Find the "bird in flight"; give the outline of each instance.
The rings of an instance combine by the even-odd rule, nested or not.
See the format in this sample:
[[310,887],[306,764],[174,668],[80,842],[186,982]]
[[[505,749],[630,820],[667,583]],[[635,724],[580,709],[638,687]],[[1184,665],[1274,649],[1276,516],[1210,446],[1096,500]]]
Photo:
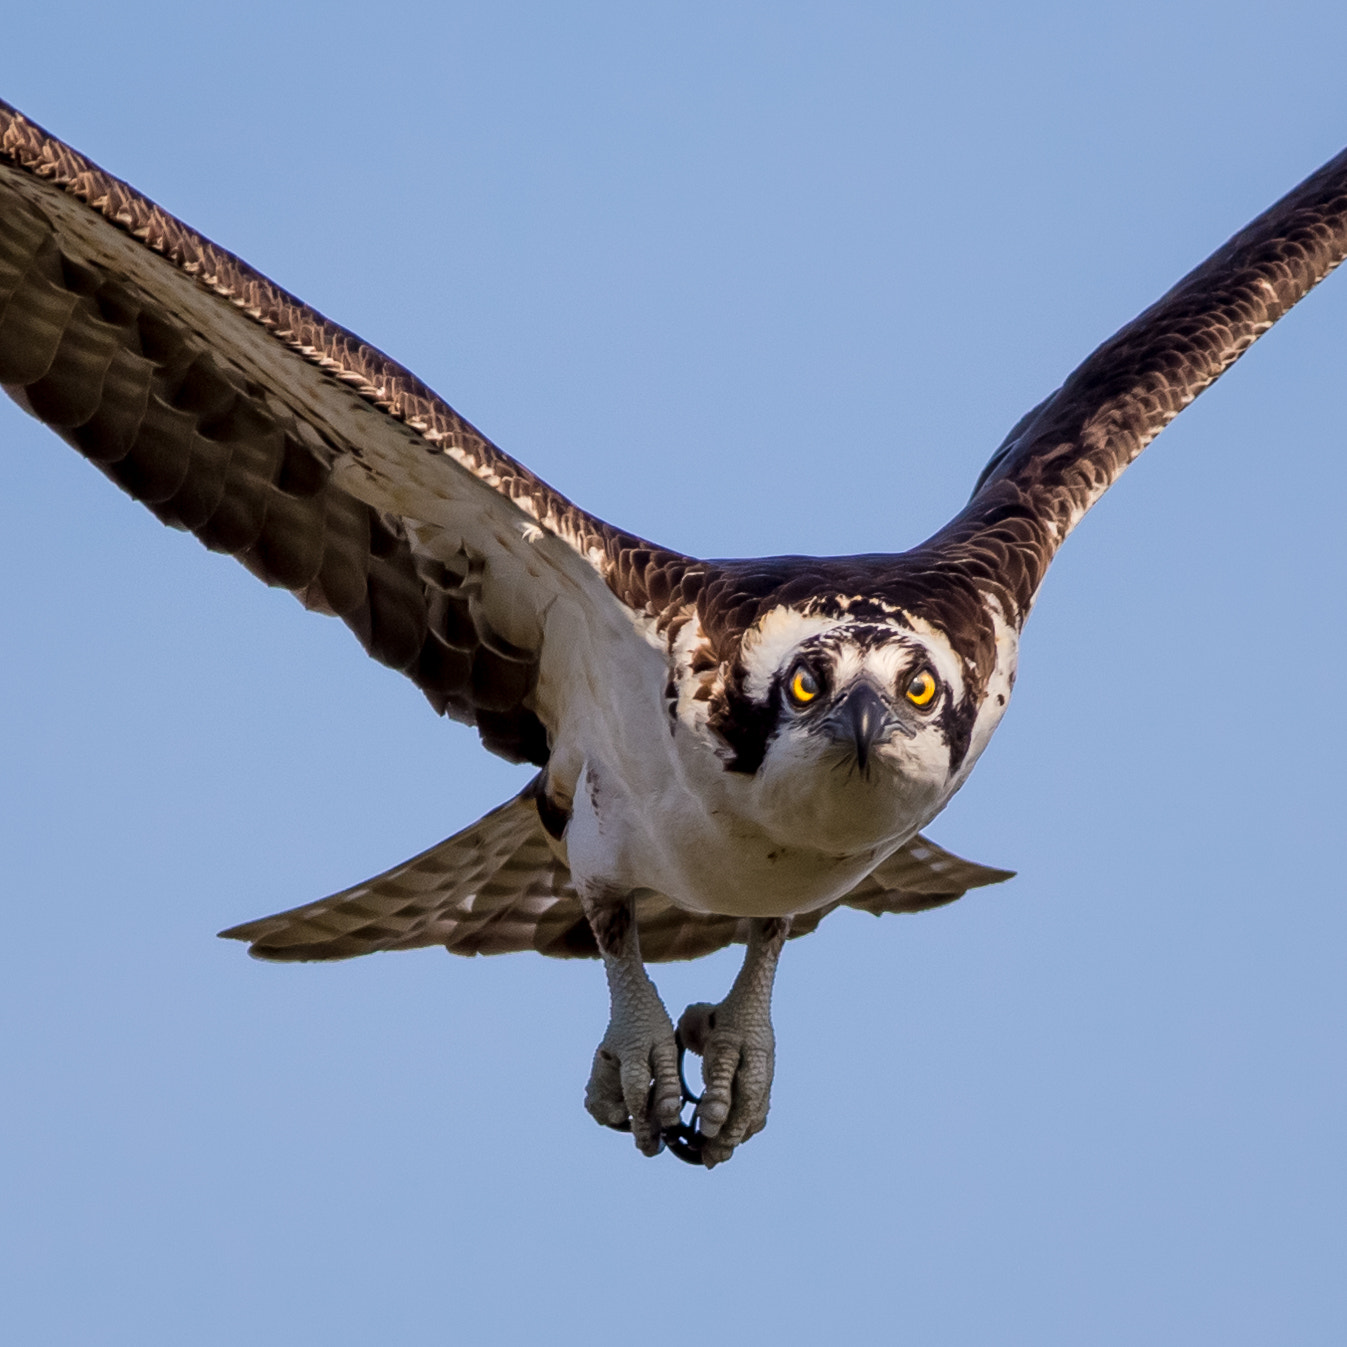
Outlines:
[[[461,955],[527,950],[603,961],[612,1011],[588,1081],[585,1104],[597,1122],[632,1133],[639,1149],[714,1167],[766,1124],[774,1066],[771,991],[781,949],[842,905],[877,914],[925,910],[1011,875],[955,857],[920,834],[968,777],[1008,706],[1021,631],[1052,556],[1083,515],[1157,433],[1347,254],[1347,150],[1308,178],[1105,343],[1008,433],[961,512],[927,541],[903,554],[703,561],[650,543],[587,514],[504,453],[410,373],[0,102],[0,385],[159,518],[349,626],[372,657],[408,675],[439,713],[475,726],[488,750],[539,769],[522,793],[432,849],[342,893],[224,931],[267,960],[320,960],[441,944]],[[722,1001],[688,1006],[675,1026],[646,970],[648,963],[693,958],[736,942],[747,946],[741,970]],[[685,1084],[683,1054],[702,1057],[701,1096]]]

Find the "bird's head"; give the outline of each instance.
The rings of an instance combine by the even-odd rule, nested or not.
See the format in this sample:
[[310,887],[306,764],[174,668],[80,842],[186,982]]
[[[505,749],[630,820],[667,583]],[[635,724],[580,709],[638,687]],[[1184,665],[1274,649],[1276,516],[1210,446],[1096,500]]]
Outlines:
[[721,757],[730,771],[748,778],[762,814],[776,820],[785,834],[826,838],[844,849],[877,845],[909,834],[936,813],[963,779],[983,690],[968,687],[964,664],[939,632],[911,620],[804,613],[784,606],[768,612],[744,636],[735,664],[722,678],[708,709],[707,726],[722,742]]

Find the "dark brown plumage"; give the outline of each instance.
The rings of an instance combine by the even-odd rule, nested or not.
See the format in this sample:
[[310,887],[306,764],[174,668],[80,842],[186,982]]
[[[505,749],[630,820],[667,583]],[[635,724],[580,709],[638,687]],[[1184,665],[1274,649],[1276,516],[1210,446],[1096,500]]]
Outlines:
[[[306,606],[342,617],[371,656],[411,677],[439,712],[476,725],[488,748],[516,761],[546,762],[546,733],[526,704],[535,679],[537,653],[497,633],[479,602],[481,557],[436,563],[414,556],[402,520],[351,495],[332,481],[332,465],[343,452],[358,460],[362,451],[312,412],[290,383],[267,388],[246,367],[247,327],[269,336],[277,363],[320,369],[352,410],[396,420],[426,452],[450,449],[504,497],[565,532],[578,549],[599,548],[616,592],[647,602],[644,574],[684,562],[588,516],[499,450],[410,373],[278,287],[0,102],[0,385],[166,523],[191,531],[212,549],[236,556],[265,582],[292,590]],[[130,275],[117,233],[139,244],[148,267]],[[66,204],[80,203],[85,226],[103,246],[79,238]]]

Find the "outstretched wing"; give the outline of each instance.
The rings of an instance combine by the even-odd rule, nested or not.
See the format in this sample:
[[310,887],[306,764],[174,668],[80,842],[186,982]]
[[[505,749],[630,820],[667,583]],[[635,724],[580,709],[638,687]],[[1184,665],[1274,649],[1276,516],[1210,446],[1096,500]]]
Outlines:
[[292,590],[308,607],[343,617],[372,656],[410,676],[439,712],[476,725],[488,747],[514,760],[546,762],[550,694],[543,674],[546,628],[566,631],[572,659],[607,641],[639,640],[633,622],[686,560],[589,517],[488,441],[415,377],[0,102],[0,385],[166,523],[192,532],[208,547],[237,557],[267,583]]
[[1004,595],[1011,620],[1022,623],[1054,552],[1083,515],[1169,421],[1227,369],[1267,329],[1347,256],[1347,154],[1345,150],[1246,227],[1154,304],[1093,352],[1056,392],[1020,420],[988,463],[965,510],[908,557],[937,571],[949,569]]
[[[385,873],[322,900],[225,930],[222,936],[247,941],[254,956],[277,961],[334,960],[380,951],[444,945],[450,952],[465,955],[533,951],[558,957],[597,957],[598,950],[567,867],[550,848],[530,788],[459,833]],[[792,919],[791,937],[811,933],[828,913],[843,905],[875,913],[920,911],[954,901],[969,889],[1009,879],[1013,872],[968,863],[918,835],[839,902]],[[692,959],[748,938],[748,919],[690,913],[660,894],[646,893],[637,898],[637,919],[643,960],[650,963]]]

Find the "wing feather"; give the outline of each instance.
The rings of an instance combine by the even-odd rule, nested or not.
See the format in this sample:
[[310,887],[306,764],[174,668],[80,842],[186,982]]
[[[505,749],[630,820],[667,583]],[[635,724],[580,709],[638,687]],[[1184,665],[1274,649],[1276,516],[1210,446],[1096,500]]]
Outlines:
[[982,473],[967,508],[908,557],[914,562],[974,579],[1004,594],[1011,617],[1022,622],[1055,551],[1085,513],[1171,419],[1226,370],[1261,335],[1347,256],[1347,153],[1346,149],[1248,225],[1156,302],[1092,353],[1057,390],[1014,427]]
[[[591,636],[618,643],[641,639],[633,619],[649,615],[652,576],[677,573],[687,559],[620,532],[578,508],[488,441],[414,376],[0,102],[0,385],[166,523],[189,530],[209,547],[235,556],[264,581],[293,590],[308,607],[342,617],[373,657],[411,677],[440,712],[476,725],[488,747],[512,759],[545,763],[553,699],[541,684],[548,616],[578,618]],[[571,643],[566,658],[582,658],[591,641]]]

